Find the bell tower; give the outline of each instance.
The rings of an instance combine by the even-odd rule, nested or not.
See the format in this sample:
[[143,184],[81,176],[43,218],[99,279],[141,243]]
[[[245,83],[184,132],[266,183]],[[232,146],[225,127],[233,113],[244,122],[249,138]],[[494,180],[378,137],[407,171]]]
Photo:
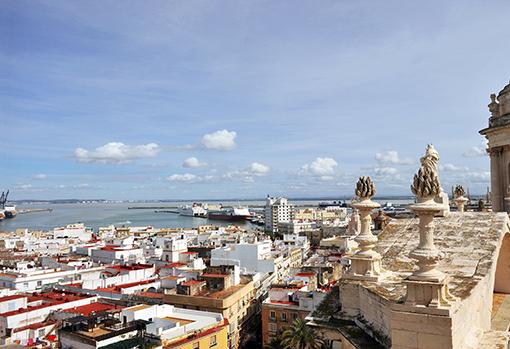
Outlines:
[[510,83],[500,91],[498,95],[490,94],[491,101],[488,106],[491,113],[488,127],[481,130],[480,134],[486,137],[488,141],[488,152],[490,156],[491,189],[493,210],[497,212],[506,212],[510,213]]

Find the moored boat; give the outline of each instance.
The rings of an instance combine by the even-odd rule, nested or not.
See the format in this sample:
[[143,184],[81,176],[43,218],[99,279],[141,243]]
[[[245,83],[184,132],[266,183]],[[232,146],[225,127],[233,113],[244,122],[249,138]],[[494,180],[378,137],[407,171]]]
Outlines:
[[8,205],[10,206],[5,206],[4,210],[5,218],[13,218],[17,215],[16,206],[14,205]]
[[208,213],[208,218],[211,219],[221,220],[236,221],[240,221],[247,220],[251,219],[252,215],[250,213],[248,208],[239,206],[240,207],[223,207],[217,210],[210,210]]
[[207,217],[207,205],[205,205],[201,203],[194,203],[191,205],[184,205],[180,207],[179,208],[179,214],[183,216],[200,217]]

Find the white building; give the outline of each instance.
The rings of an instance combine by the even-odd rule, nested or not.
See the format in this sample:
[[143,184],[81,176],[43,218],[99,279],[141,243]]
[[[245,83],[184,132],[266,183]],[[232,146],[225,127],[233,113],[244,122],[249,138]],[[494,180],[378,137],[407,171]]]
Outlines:
[[74,224],[70,224],[64,227],[54,228],[53,234],[55,239],[64,238],[73,238],[78,239],[82,241],[90,241],[92,237],[92,231],[85,227],[84,223],[76,223]]
[[45,321],[50,313],[72,308],[92,303],[97,301],[97,297],[93,296],[81,295],[70,293],[58,292],[42,293],[37,296],[31,296],[30,298],[26,295],[21,298],[14,298],[14,296],[0,298],[0,309],[14,309],[0,313],[0,338],[8,345],[12,339],[10,337],[11,333],[17,333],[16,329],[25,327],[29,325],[41,323]]
[[211,266],[232,265],[240,266],[239,267],[242,273],[272,272],[276,271],[277,260],[272,256],[271,251],[272,244],[271,241],[263,241],[251,244],[231,244],[224,247],[218,248],[211,251],[211,258],[210,260]]
[[288,222],[292,220],[292,206],[288,202],[286,198],[279,197],[277,198],[270,197],[268,196],[266,200],[265,211],[265,231],[274,233],[278,232],[278,222]]
[[123,246],[108,245],[103,247],[91,250],[91,259],[95,262],[107,264],[111,264],[116,263],[116,264],[133,263],[142,263],[145,261],[144,252],[142,248],[137,247]]
[[219,322],[223,322],[223,318],[221,314],[203,311],[177,308],[171,305],[166,304],[160,305],[147,305],[143,304],[123,309],[121,315],[121,319],[125,324],[137,320],[144,320],[149,322],[146,326],[147,333],[160,338],[163,343],[179,338],[187,334],[192,334],[204,329],[209,328]]
[[11,272],[6,272],[0,273],[0,287],[14,289],[25,292],[29,292],[39,290],[45,285],[52,284],[56,284],[62,282],[75,282],[89,280],[99,279],[100,275],[104,271],[104,267],[96,267],[92,268],[84,268],[82,269],[74,268],[70,270],[37,268],[24,269],[23,271]]
[[163,261],[172,263],[179,261],[179,255],[184,252],[187,252],[187,239],[172,237],[173,238],[168,238],[164,240],[163,245],[163,250],[161,258]]
[[277,227],[278,225],[278,232],[283,235],[289,234],[291,235],[313,230],[317,228],[317,226],[316,222],[307,222],[293,221],[290,221],[286,222],[278,222]]

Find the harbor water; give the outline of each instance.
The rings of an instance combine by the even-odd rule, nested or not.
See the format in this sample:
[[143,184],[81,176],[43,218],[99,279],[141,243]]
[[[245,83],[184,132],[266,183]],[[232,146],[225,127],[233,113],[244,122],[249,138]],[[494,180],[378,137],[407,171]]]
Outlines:
[[[242,222],[233,222],[194,217],[182,216],[176,213],[164,212],[155,212],[167,208],[174,208],[187,203],[179,202],[169,202],[135,203],[123,202],[121,203],[87,203],[65,204],[41,204],[19,205],[18,210],[40,208],[52,209],[49,211],[18,214],[15,218],[0,220],[0,231],[13,231],[19,228],[28,228],[32,230],[51,230],[56,227],[64,226],[68,224],[81,222],[94,230],[112,224],[116,226],[152,226],[156,228],[175,228],[179,227],[190,228],[208,224],[220,226],[237,225],[247,229],[257,228],[248,221]],[[264,201],[226,202],[221,203],[226,206],[235,206],[240,204],[261,212]],[[307,200],[305,201],[291,201],[293,205],[315,207],[321,200]],[[393,200],[397,205],[401,200]],[[135,207],[139,209],[131,209]]]

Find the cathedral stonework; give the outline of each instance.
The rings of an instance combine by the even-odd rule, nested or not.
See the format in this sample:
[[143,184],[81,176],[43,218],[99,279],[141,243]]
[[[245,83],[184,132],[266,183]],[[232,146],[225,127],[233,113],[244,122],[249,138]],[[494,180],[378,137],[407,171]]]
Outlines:
[[508,199],[508,188],[510,185],[510,83],[500,91],[498,95],[492,94],[490,104],[488,105],[491,115],[489,119],[489,126],[479,132],[488,139],[488,151],[490,158],[491,186],[493,210],[497,212],[501,212],[505,211],[510,213],[510,199]]

